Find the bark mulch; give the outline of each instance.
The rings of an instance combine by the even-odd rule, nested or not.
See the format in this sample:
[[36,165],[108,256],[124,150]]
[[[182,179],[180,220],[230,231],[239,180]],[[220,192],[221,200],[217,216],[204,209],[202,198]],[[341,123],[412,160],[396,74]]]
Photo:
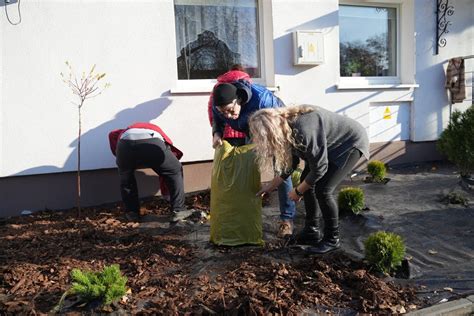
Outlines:
[[[9,315],[38,315],[50,312],[70,285],[70,273],[73,268],[88,270],[101,270],[104,265],[119,264],[122,272],[128,279],[129,294],[120,301],[105,309],[90,305],[69,304],[63,312],[75,314],[113,311],[117,314],[228,314],[285,315],[310,311],[349,314],[356,312],[379,314],[401,313],[420,307],[413,288],[406,288],[371,273],[365,263],[355,260],[340,252],[323,256],[306,256],[279,243],[268,243],[263,247],[245,247],[225,248],[192,241],[189,237],[197,226],[206,227],[207,223],[184,226],[173,226],[158,234],[144,233],[138,223],[127,220],[119,203],[105,206],[84,208],[79,219],[75,210],[57,211],[45,210],[32,215],[7,219],[0,223],[0,312]],[[156,197],[143,202],[142,213],[166,217],[170,214],[167,202]],[[186,197],[187,206],[209,212],[209,191]]]

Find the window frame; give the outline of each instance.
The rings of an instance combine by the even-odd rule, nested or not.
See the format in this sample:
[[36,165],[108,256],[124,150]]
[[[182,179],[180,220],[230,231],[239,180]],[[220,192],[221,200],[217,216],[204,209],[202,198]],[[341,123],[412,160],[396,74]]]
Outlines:
[[[344,86],[360,86],[383,85],[396,85],[401,84],[401,76],[403,59],[401,54],[402,42],[401,26],[402,12],[402,5],[400,1],[370,1],[370,2],[359,0],[340,0],[338,6],[345,5],[365,7],[381,7],[394,8],[396,11],[396,19],[397,24],[396,29],[396,76],[375,76],[345,77],[341,76],[341,68],[340,63],[338,69],[339,85]],[[339,48],[338,52],[340,56],[340,36],[339,39]]]
[[[261,72],[261,78],[252,78],[253,82],[266,86],[274,86],[274,69],[273,62],[274,58],[273,47],[273,39],[271,35],[273,34],[272,11],[272,1],[266,0],[257,0],[257,28],[259,32],[259,53]],[[171,93],[179,94],[184,93],[204,93],[211,92],[213,87],[217,81],[216,79],[178,79],[177,66],[176,58],[173,60],[175,72],[175,87],[171,89]],[[176,50],[176,23],[174,7],[174,0],[173,2],[173,10],[174,34],[173,49]]]

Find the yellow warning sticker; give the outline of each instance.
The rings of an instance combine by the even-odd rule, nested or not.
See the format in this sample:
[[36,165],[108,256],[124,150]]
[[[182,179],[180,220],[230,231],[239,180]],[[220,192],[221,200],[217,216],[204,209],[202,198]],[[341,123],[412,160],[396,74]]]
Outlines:
[[391,115],[390,109],[391,108],[387,107],[386,108],[383,115],[383,119],[387,119],[387,120],[392,118]]

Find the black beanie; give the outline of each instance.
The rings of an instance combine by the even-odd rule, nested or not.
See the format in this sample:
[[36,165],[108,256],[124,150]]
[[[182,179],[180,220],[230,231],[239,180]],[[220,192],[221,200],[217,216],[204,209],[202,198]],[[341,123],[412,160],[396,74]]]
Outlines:
[[218,106],[222,106],[226,105],[230,103],[235,99],[237,98],[237,89],[234,85],[227,83],[223,83],[214,88],[213,95],[214,101],[217,107]]

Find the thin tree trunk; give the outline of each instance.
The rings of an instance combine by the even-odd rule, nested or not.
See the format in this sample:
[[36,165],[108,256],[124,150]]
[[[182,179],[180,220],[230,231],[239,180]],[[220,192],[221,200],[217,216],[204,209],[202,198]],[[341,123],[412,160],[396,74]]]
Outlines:
[[82,105],[82,101],[78,109],[78,114],[79,118],[78,122],[79,124],[78,133],[78,140],[77,161],[77,203],[78,217],[81,217],[81,188],[80,167],[81,169],[80,161],[81,155],[80,157],[81,149],[80,151],[81,141],[81,109]]

